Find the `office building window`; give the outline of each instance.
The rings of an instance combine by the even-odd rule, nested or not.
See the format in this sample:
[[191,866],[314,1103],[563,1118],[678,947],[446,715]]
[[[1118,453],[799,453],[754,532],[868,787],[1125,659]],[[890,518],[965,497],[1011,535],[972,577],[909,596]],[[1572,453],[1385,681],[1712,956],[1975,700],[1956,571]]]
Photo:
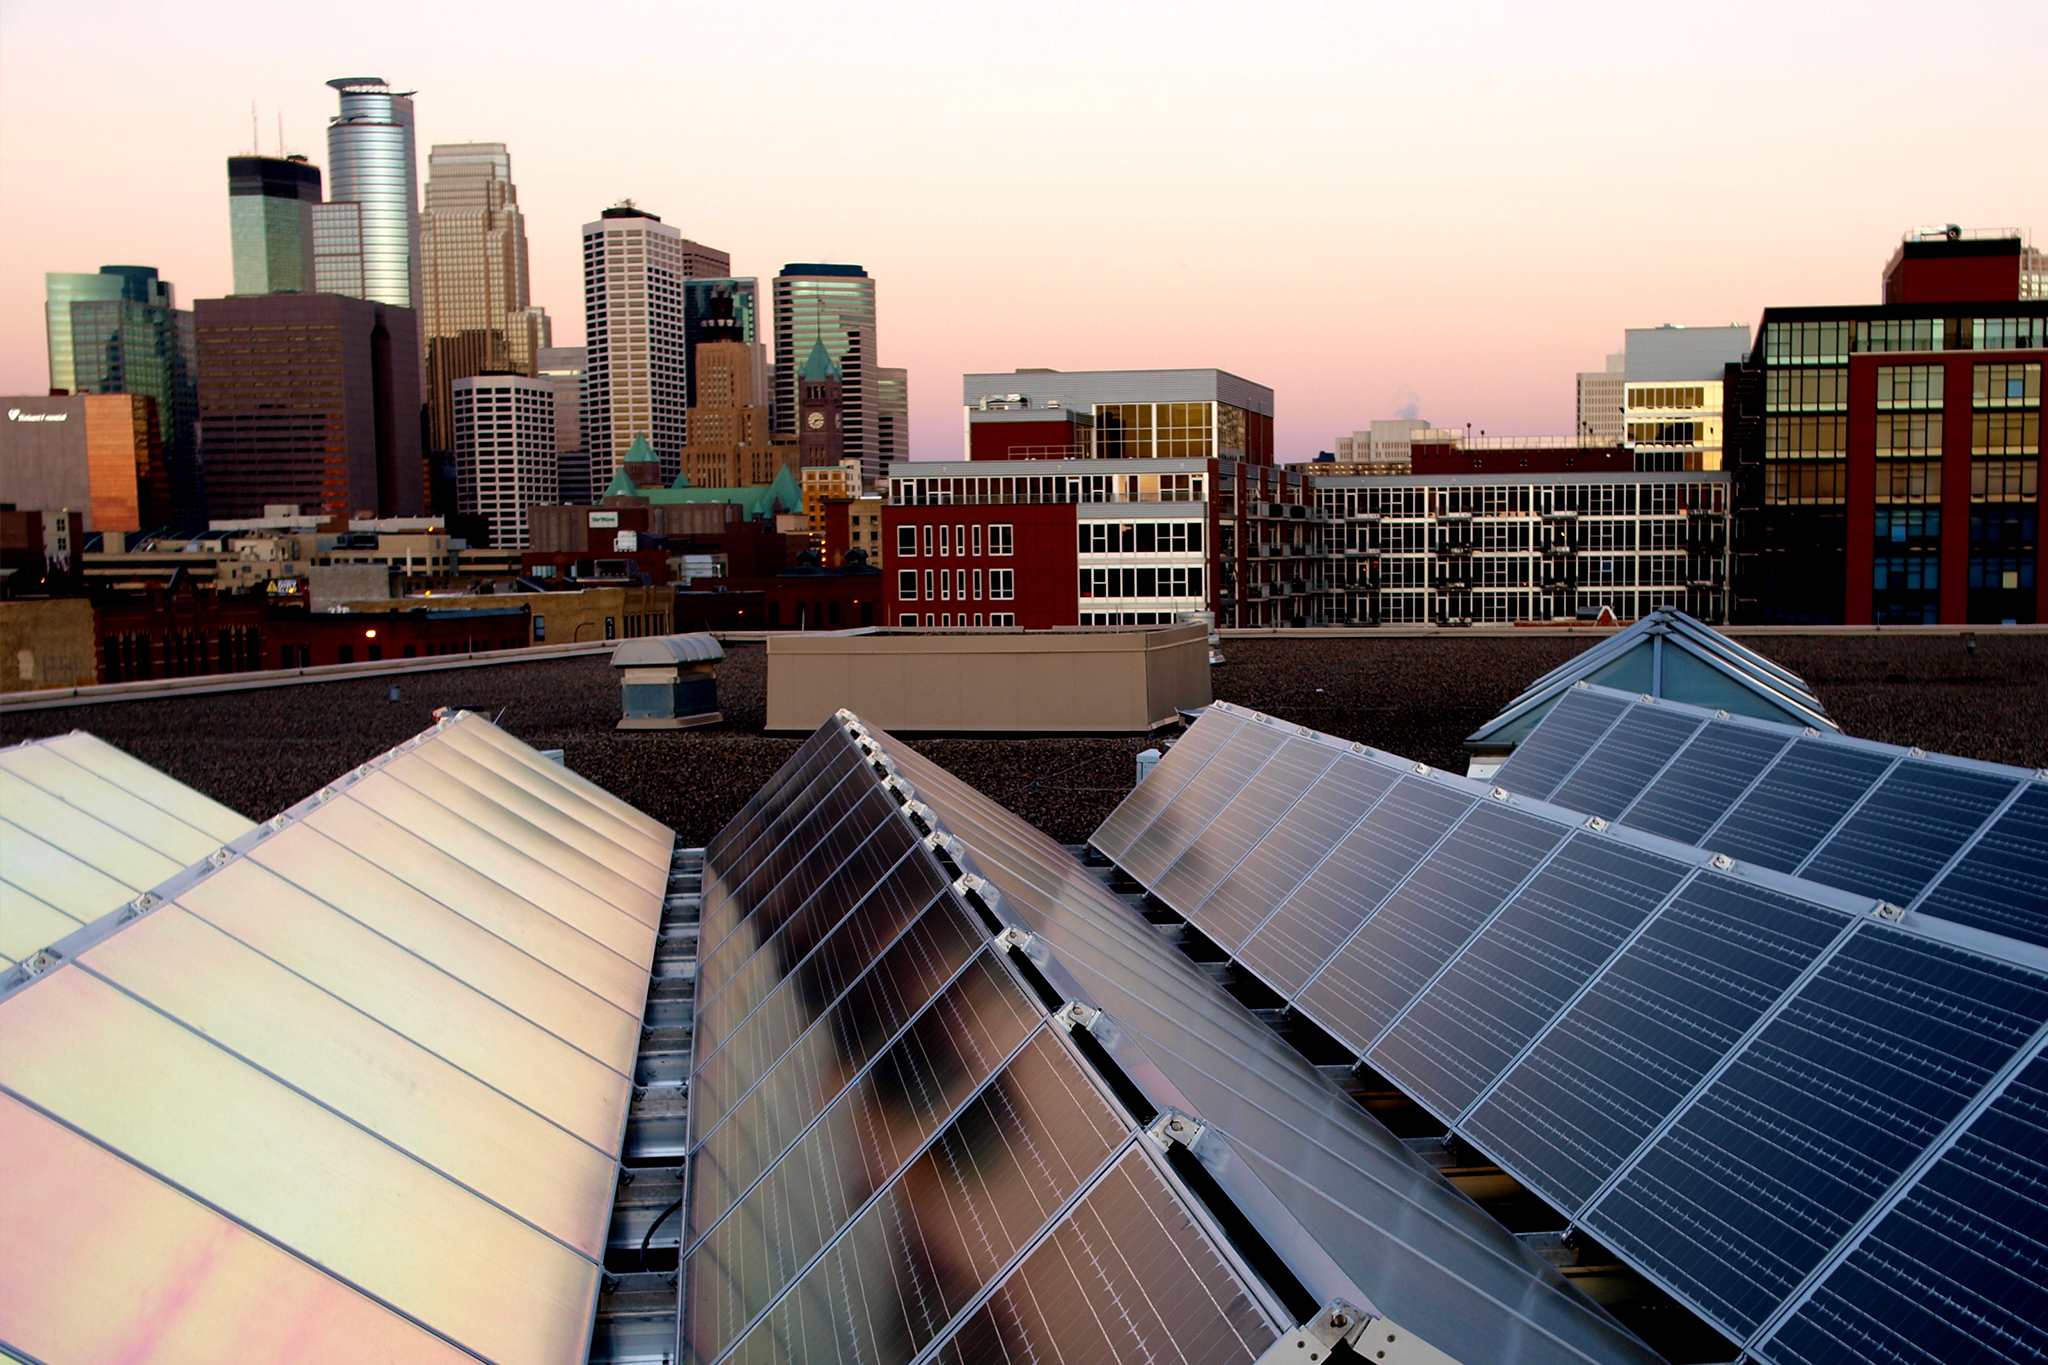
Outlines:
[[994,627],[1016,627],[1016,618],[1013,613],[994,613],[989,616],[989,624]]
[[900,616],[900,625],[907,627],[918,627],[920,623],[919,615],[915,613],[907,613]]
[[923,528],[923,553],[927,556],[931,556],[934,552],[934,527],[930,524],[926,524]]
[[897,555],[904,557],[915,557],[917,553],[917,528],[913,526],[898,526],[897,543]]
[[1972,415],[1972,454],[1979,457],[2039,455],[2041,413],[2034,411],[1979,411]]
[[983,527],[977,523],[972,528],[972,554],[978,556],[982,554],[982,545]]
[[904,600],[916,600],[918,596],[918,576],[916,570],[900,570],[898,575],[899,581],[899,599]]
[[951,554],[951,545],[948,525],[940,524],[937,529],[938,539],[938,553],[942,556],[947,556]]
[[976,568],[973,572],[973,600],[981,600],[983,596],[983,571]]
[[541,615],[535,615],[533,619],[533,638],[535,642],[544,642],[546,638],[546,617]]
[[1012,524],[1004,523],[995,523],[988,526],[988,553],[997,556],[1007,556],[1014,554],[1014,528]]
[[1010,569],[995,569],[989,571],[989,597],[994,600],[1010,600],[1014,598],[1014,583],[1015,571]]
[[934,582],[934,571],[927,569],[924,573],[924,581],[923,585],[925,598],[929,600],[936,600],[936,592]]
[[1768,412],[1841,410],[1846,404],[1848,387],[1846,368],[1833,367],[1809,369],[1772,369],[1767,373],[1766,392],[1766,408]]
[[1880,366],[1876,372],[1876,405],[1881,410],[1938,408],[1942,405],[1945,369],[1940,366]]
[[2031,502],[2038,498],[2038,461],[1979,461],[1972,464],[1972,500],[1976,502]]

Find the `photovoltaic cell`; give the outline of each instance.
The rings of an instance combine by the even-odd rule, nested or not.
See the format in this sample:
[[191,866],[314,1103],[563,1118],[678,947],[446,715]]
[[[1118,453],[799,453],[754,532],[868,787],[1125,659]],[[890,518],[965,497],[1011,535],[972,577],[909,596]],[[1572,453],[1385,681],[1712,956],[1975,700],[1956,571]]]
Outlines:
[[1059,1044],[1042,1029],[817,1260],[730,1353],[731,1362],[836,1361],[851,1365],[904,1365],[948,1328],[953,1318],[1033,1240],[1127,1139],[1128,1130]]
[[1326,746],[1290,738],[1259,771],[1257,780],[1240,791],[1222,810],[1208,828],[1160,877],[1154,892],[1171,904],[1200,905],[1250,850],[1263,840],[1332,763],[1336,755]]
[[2048,945],[2048,783],[2032,781],[1915,908],[1921,912],[2040,945]]
[[1119,861],[1144,883],[1151,884],[1205,831],[1220,812],[1286,740],[1276,727],[1248,723],[1200,769],[1178,796],[1145,829]]
[[706,860],[703,875],[701,941],[706,950],[716,946],[746,910],[746,903],[734,904],[734,898],[763,862],[779,850],[793,829],[807,822],[814,831],[821,820],[828,829],[872,783],[862,778],[848,784],[845,779],[859,767],[859,753],[841,737],[838,743],[821,748],[811,759],[806,773],[791,781],[782,801],[765,806],[758,814],[760,828],[752,839],[736,845],[717,861]]
[[962,1323],[933,1359],[943,1365],[975,1365],[999,1361],[1146,1361],[1169,1365],[1248,1365],[1279,1336],[1235,1274],[1225,1265],[1140,1151],[1133,1147],[1116,1162],[983,1305]]
[[1472,796],[1420,780],[1405,777],[1330,853],[1301,886],[1243,946],[1241,960],[1285,996],[1294,996],[1337,952],[1358,927],[1476,803]]
[[700,952],[715,948],[754,909],[787,874],[814,856],[818,843],[839,827],[874,790],[872,781],[850,770],[854,765],[849,759],[841,772],[837,766],[818,780],[833,784],[821,790],[813,804],[793,806],[771,824],[735,867],[719,876],[726,893],[715,908],[708,892],[702,904],[704,914],[715,917],[715,928],[709,921],[700,931]]
[[1709,721],[1680,755],[1618,818],[1631,826],[1687,844],[1694,844],[1723,816],[1748,787],[1791,742],[1785,733]]
[[1777,1365],[1859,1365],[1876,1360],[1907,1365],[1990,1365],[1994,1362],[2048,1359],[2048,1175],[2041,1156],[2048,1148],[2048,1057],[2036,1056],[1882,1219],[1757,1353]]
[[1894,761],[1891,755],[1814,739],[1796,741],[1756,784],[1745,799],[1701,841],[1715,851],[1777,871],[1792,873]]
[[1210,938],[1234,953],[1266,918],[1297,889],[1326,854],[1395,784],[1397,775],[1346,754],[1336,761],[1279,823],[1189,916]]
[[866,975],[862,976],[815,1026],[784,1054],[721,1122],[703,1129],[693,1161],[690,1228],[707,1229],[731,1207],[733,1199],[785,1152],[802,1131],[903,1027],[910,1024],[979,950],[983,938],[961,909],[943,900],[897,941]]
[[1629,711],[1550,798],[1557,804],[1578,812],[1614,820],[1702,727],[1699,715],[1639,706]]
[[[912,859],[898,866],[902,877],[893,877],[796,964],[782,964],[769,954],[761,954],[719,1000],[732,1006],[731,1032],[700,1034],[690,1083],[693,1133],[707,1133],[785,1050],[867,969],[926,908],[916,899],[923,888]],[[759,993],[758,1002],[741,1018],[738,1011]]]
[[1508,790],[1544,800],[1586,756],[1600,738],[1630,705],[1627,699],[1610,693],[1575,687],[1565,691],[1534,731],[1517,747],[1491,780]]
[[1445,840],[1441,848],[1390,897],[1299,996],[1299,1006],[1336,1037],[1360,1051],[1371,1043],[1517,886],[1566,836],[1560,825],[1482,804]]
[[736,854],[759,835],[767,819],[787,805],[793,788],[800,787],[815,770],[813,765],[821,755],[837,751],[845,741],[843,730],[836,726],[822,726],[806,737],[791,756],[741,807],[732,818],[705,846],[706,865],[728,866]]
[[788,879],[767,902],[739,924],[718,947],[700,960],[696,992],[699,1003],[716,998],[730,979],[745,968],[765,945],[777,944],[786,961],[790,952],[805,952],[860,899],[869,893],[917,843],[908,821],[892,819],[877,825],[867,839],[826,870],[824,880],[811,889],[809,876],[801,884]]
[[1550,861],[1408,1012],[1398,1028],[1370,1053],[1372,1064],[1448,1121],[1455,1120],[1691,871],[1676,862],[1637,852],[1595,835],[1578,834]]
[[1906,906],[2013,790],[2013,779],[1909,759],[1901,762],[1800,871],[1801,876]]
[[1700,1080],[1843,930],[1846,918],[1715,874],[1695,876],[1518,1064],[1463,1125],[1473,1142],[1540,1188],[1568,1215],[1584,1205]]
[[1752,1333],[2048,1019],[2048,985],[2038,976],[1867,921],[1848,939],[1583,1220],[1604,1242],[1683,1287],[1740,1340]]
[[1150,775],[1128,796],[1094,833],[1090,842],[1106,856],[1120,860],[1156,816],[1193,780],[1202,767],[1244,723],[1243,716],[1213,708],[1203,712],[1201,723],[1168,748]]
[[967,1099],[998,1069],[1043,1017],[1006,972],[984,954],[918,1015],[917,1023],[843,1088],[788,1152],[715,1225],[695,1231],[689,1294],[692,1340],[707,1359],[727,1341],[786,1286],[792,1277]]

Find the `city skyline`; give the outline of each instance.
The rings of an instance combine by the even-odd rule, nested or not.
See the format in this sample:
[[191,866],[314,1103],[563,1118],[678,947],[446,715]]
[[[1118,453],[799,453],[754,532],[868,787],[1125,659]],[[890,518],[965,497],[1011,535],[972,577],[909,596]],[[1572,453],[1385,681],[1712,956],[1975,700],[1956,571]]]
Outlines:
[[[687,99],[664,71],[662,32],[683,22],[650,12],[644,41],[625,57],[536,49],[516,22],[479,37],[451,7],[370,7],[359,38],[318,34],[309,20],[227,5],[149,52],[98,57],[92,108],[61,99],[83,66],[24,54],[65,52],[55,12],[10,9],[0,16],[0,382],[21,393],[45,386],[41,277],[122,260],[154,265],[190,299],[227,295],[233,272],[221,159],[252,150],[303,152],[333,180],[324,142],[336,71],[376,70],[416,96],[418,144],[503,141],[517,158],[533,256],[533,299],[557,320],[559,345],[580,341],[580,223],[629,194],[689,237],[731,250],[735,275],[771,278],[786,261],[860,261],[887,294],[888,361],[912,371],[912,454],[958,457],[952,378],[972,370],[1218,366],[1275,384],[1278,458],[1301,459],[1414,399],[1429,418],[1504,434],[1570,431],[1575,373],[1596,368],[1631,326],[1755,324],[1765,306],[1876,302],[1878,268],[1904,230],[1933,221],[2037,231],[2048,225],[2048,187],[2016,166],[1991,128],[2026,125],[2024,44],[1999,49],[1883,11],[1811,7],[1758,24],[1697,25],[1613,6],[1537,16],[1506,9],[1395,16],[1295,8],[1237,36],[1220,10],[1109,14],[1054,7],[1043,23],[1093,47],[1148,51],[1150,60],[1113,82],[1066,75],[1040,52],[1003,50],[996,16],[919,25],[907,9],[863,17],[711,15],[701,39],[761,60],[690,69]],[[46,208],[118,150],[140,213],[52,214]],[[1974,90],[1972,100],[1923,109],[1876,93],[1948,81]],[[714,193],[681,148],[705,138],[731,149]],[[771,101],[761,81],[771,55],[808,76]],[[568,115],[602,91],[605,137],[590,140]],[[1635,53],[1667,52],[1647,115]],[[35,108],[69,108],[64,139],[37,137]],[[851,136],[890,148],[883,160],[826,154]],[[205,71],[203,83],[154,79],[166,65]],[[1682,212],[1647,185],[1688,185]],[[1065,169],[1070,189],[1047,196],[1039,177]],[[532,70],[517,84],[498,75],[514,59]]]

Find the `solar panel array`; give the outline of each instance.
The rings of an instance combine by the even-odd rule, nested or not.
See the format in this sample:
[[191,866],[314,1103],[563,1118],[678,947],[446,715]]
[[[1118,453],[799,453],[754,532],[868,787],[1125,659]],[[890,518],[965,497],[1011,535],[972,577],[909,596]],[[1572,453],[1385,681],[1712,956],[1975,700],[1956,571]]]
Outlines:
[[1491,779],[1507,789],[1770,868],[2039,945],[2048,945],[2048,774],[1913,750],[1660,701],[1599,687],[1574,687]]
[[[1644,1350],[1498,1229],[1476,1227],[1465,1202],[1156,935],[1063,850],[894,741],[842,713],[818,730],[706,850],[684,1267],[682,1359],[694,1362],[777,1360],[894,1363],[999,1359],[1249,1361],[1348,1303],[1345,1337],[1370,1318],[1379,1348],[1420,1338],[1470,1360],[1503,1346],[1527,1362],[1647,1361]],[[1304,1362],[1329,1349],[1328,1337],[1302,1337]],[[1340,1262],[1362,1264],[1373,1281],[1362,1286]]]
[[[1789,1362],[2043,1358],[2048,1352],[2038,1269],[2048,1262],[2048,1151],[2042,1145],[2041,1055],[2048,1036],[2048,952],[1452,776],[1220,704],[1206,713],[1097,832],[1093,843],[1289,1002],[1560,1212],[1759,1359]],[[1530,757],[1592,746],[1616,717],[1562,704],[1543,727],[1562,737]],[[1664,705],[1639,710],[1641,732],[1658,733]]]
[[252,822],[84,731],[0,749],[0,971],[67,935],[252,829]]
[[[452,718],[132,897],[0,976],[0,1355],[43,1361],[410,1360],[568,1365],[587,1354],[672,833],[475,717]],[[95,807],[83,796],[78,819],[123,820],[132,806]]]

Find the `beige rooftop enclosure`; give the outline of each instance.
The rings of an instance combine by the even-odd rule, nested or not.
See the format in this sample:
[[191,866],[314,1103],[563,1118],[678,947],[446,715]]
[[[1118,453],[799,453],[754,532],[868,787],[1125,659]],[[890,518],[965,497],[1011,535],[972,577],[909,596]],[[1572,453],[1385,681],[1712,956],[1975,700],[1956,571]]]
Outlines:
[[811,731],[842,706],[898,732],[1083,733],[1141,733],[1173,722],[1178,710],[1207,706],[1211,699],[1206,625],[1185,625],[1150,630],[959,633],[863,631],[771,636],[767,643],[767,730]]

